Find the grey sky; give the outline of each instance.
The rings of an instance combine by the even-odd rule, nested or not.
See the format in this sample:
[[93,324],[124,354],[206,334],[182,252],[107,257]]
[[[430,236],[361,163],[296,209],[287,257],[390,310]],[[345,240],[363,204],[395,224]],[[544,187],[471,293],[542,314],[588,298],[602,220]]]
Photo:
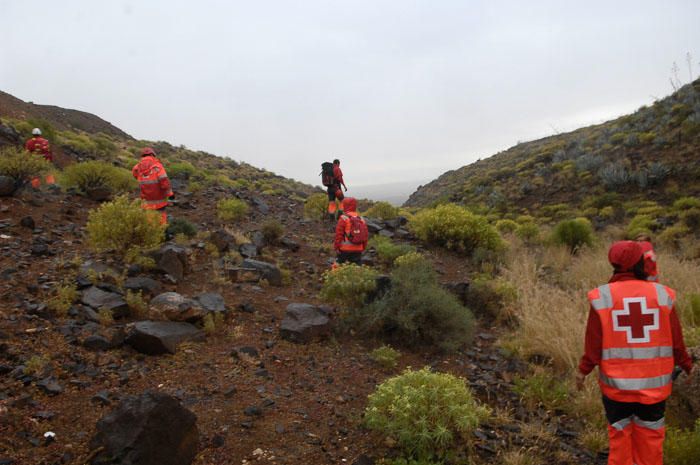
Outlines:
[[670,66],[677,61],[682,81],[688,81],[685,53],[693,53],[696,71],[700,71],[700,1],[409,1],[405,0],[285,1],[20,1],[0,0],[0,88],[25,100],[85,110],[97,114],[138,138],[167,140],[251,163],[317,185],[320,161],[336,156],[341,158],[349,185],[433,179],[437,175],[526,140],[617,116],[671,92]]

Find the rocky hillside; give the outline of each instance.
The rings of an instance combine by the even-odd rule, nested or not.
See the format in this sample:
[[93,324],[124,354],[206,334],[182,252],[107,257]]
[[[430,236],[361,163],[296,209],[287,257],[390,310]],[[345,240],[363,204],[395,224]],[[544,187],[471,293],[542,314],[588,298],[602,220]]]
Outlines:
[[420,188],[406,201],[406,206],[421,207],[447,201],[459,203],[487,211],[496,211],[502,214],[529,214],[547,219],[588,214],[586,208],[607,206],[601,196],[612,191],[625,200],[653,200],[666,205],[681,195],[690,196],[700,193],[700,157],[700,80],[696,80],[669,96],[626,116],[602,124],[519,144],[505,151],[447,173]]

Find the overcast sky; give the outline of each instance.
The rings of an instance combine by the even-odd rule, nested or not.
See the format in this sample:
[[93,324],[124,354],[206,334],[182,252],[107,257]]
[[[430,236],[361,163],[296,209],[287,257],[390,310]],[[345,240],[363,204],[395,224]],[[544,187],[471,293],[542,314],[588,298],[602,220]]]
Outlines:
[[686,52],[693,54],[694,72],[700,71],[700,1],[498,1],[436,0],[162,1],[0,0],[0,89],[25,100],[88,111],[106,119],[137,138],[164,140],[244,161],[307,182],[319,184],[320,161],[340,157],[349,185],[424,181],[523,141],[607,119],[631,111],[673,91],[669,81],[673,61],[678,62],[681,80],[689,81]]

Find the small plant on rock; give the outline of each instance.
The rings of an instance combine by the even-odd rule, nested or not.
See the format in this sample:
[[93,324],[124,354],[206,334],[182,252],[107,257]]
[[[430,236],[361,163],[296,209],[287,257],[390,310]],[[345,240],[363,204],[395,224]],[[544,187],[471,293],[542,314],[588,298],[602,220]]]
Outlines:
[[365,423],[367,427],[382,434],[388,439],[395,441],[406,459],[429,460],[435,459],[442,460],[455,455],[457,443],[469,443],[473,430],[490,415],[489,409],[481,405],[474,399],[470,390],[464,380],[447,373],[433,373],[427,367],[417,371],[408,369],[398,376],[389,379],[380,385],[374,393],[369,396],[369,402],[365,412]]
[[224,325],[224,314],[220,312],[211,312],[206,314],[202,321],[203,327],[206,334],[210,335],[214,334],[222,329]]
[[131,315],[138,318],[143,318],[147,316],[149,311],[149,306],[143,297],[142,292],[140,290],[136,292],[127,289],[125,299],[130,311]]
[[78,292],[74,283],[64,283],[63,284],[57,285],[54,290],[54,295],[47,301],[47,307],[59,317],[65,317],[74,301],[78,299]]

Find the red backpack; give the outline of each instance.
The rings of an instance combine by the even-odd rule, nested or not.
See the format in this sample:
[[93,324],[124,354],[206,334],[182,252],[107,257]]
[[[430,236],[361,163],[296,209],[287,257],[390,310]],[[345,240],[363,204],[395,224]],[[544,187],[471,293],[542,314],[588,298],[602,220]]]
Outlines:
[[365,222],[361,217],[357,216],[347,216],[348,220],[348,226],[346,226],[346,237],[350,243],[358,245],[363,244],[367,242],[369,234],[367,226]]
[[336,183],[334,175],[333,164],[329,162],[325,162],[321,164],[322,170],[321,174],[322,178],[322,184],[325,186],[332,186]]

